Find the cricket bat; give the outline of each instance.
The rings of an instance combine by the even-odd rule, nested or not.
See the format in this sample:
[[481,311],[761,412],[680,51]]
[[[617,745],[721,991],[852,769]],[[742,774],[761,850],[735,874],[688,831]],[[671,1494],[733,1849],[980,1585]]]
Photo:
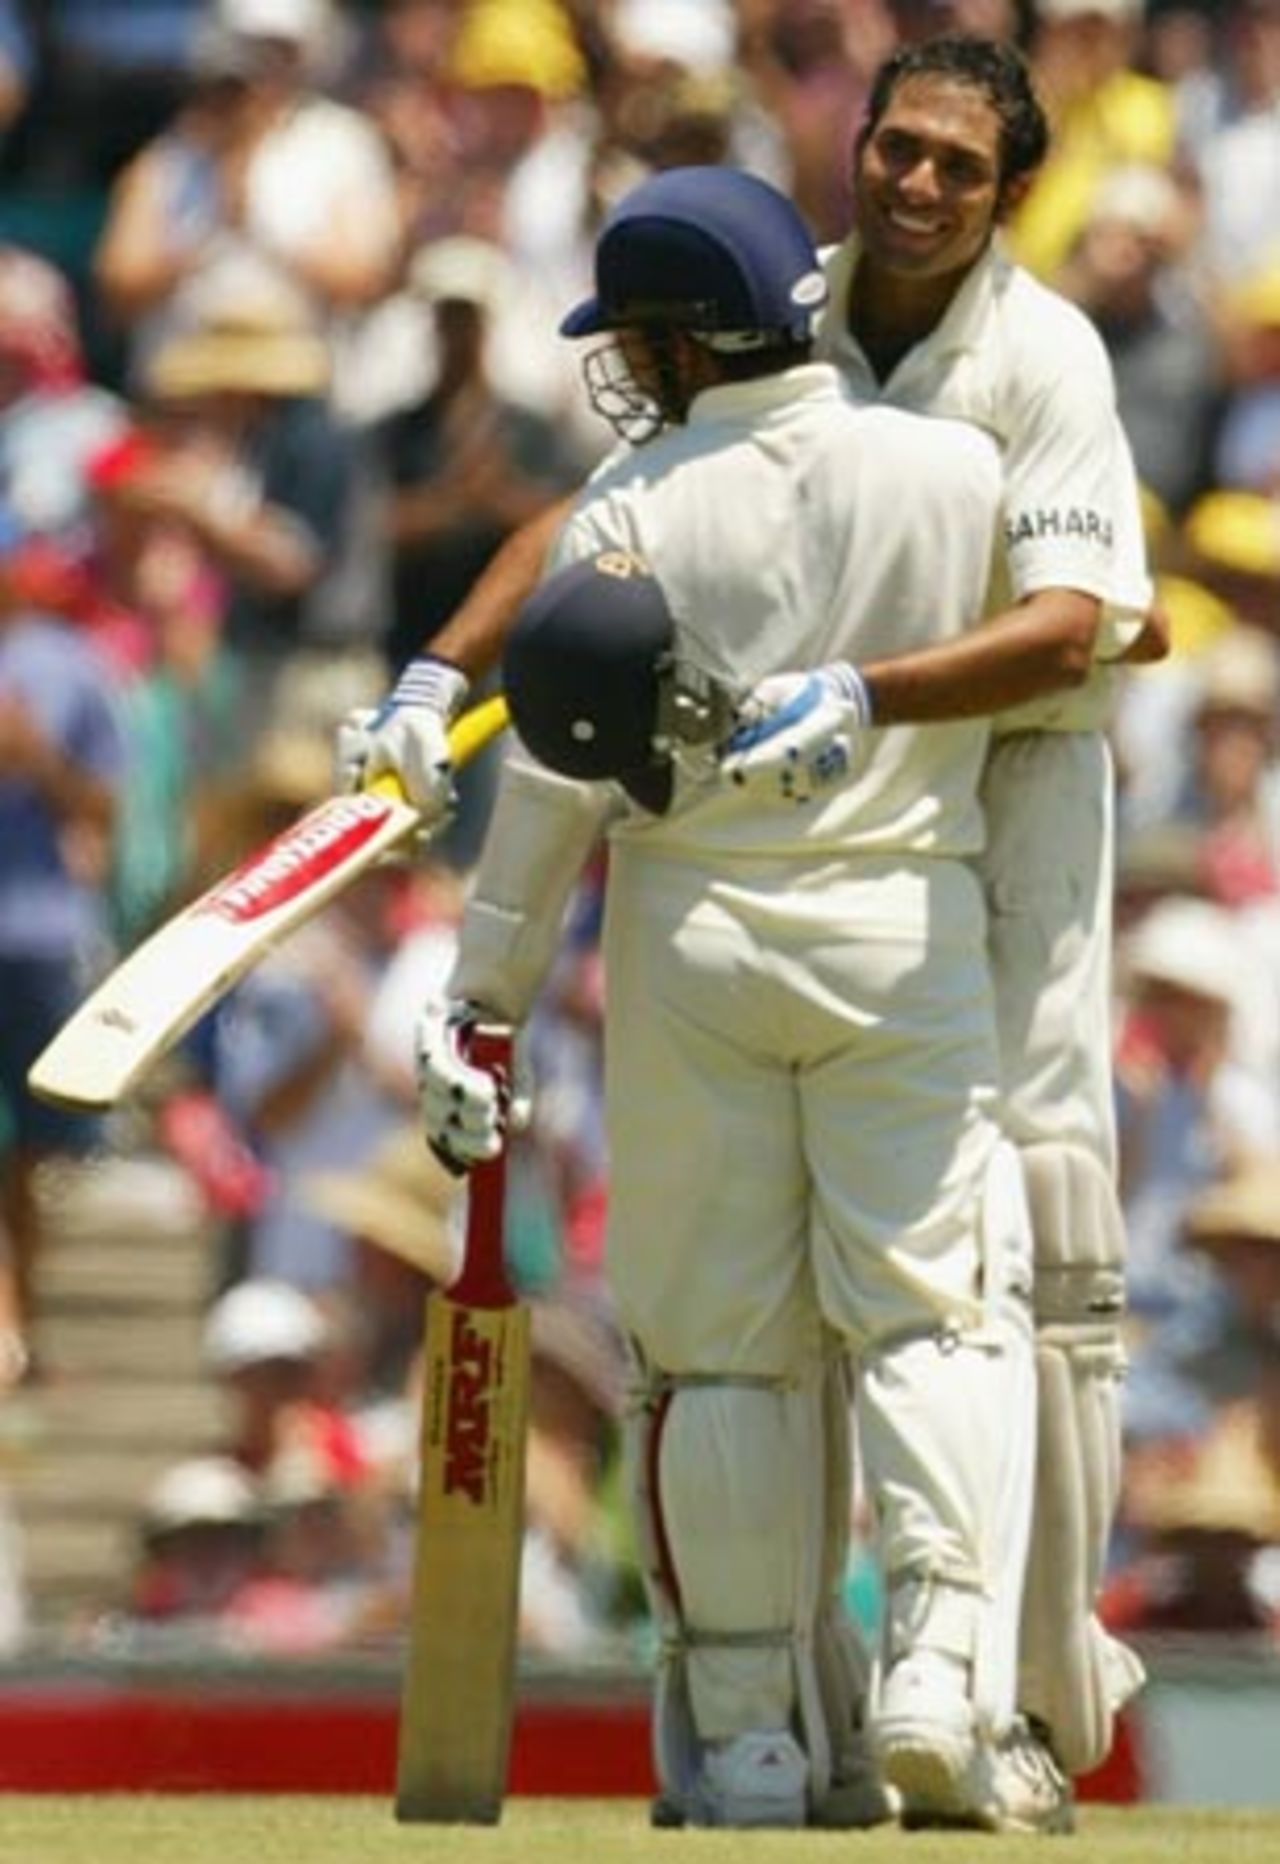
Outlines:
[[[396,780],[388,776],[359,792],[332,797],[317,805],[158,928],[120,962],[73,1013],[35,1061],[26,1078],[33,1093],[55,1104],[86,1110],[110,1108],[130,1092],[150,1068],[264,955],[420,824],[419,812],[405,799]],[[506,702],[499,695],[465,712],[450,730],[449,741],[453,761],[461,765],[500,732],[508,721]]]
[[[427,1297],[415,1554],[407,1654],[400,1713],[395,1814],[403,1822],[494,1824],[501,1817],[514,1712],[530,1352],[529,1312],[510,1288],[503,1257],[504,1154],[471,1169],[464,1267],[457,1281]],[[472,1035],[470,1058],[496,1072],[511,1069],[511,1036],[507,1030],[478,1027]]]

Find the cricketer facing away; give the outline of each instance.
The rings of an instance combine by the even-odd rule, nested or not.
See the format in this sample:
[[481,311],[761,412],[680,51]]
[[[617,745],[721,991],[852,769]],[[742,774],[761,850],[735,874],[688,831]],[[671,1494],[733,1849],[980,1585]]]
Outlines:
[[[608,832],[606,1111],[610,1140],[609,1274],[642,1391],[630,1429],[636,1517],[663,1645],[654,1721],[664,1818],[737,1827],[848,1818],[839,1794],[856,1797],[858,1823],[889,1811],[855,1727],[866,1678],[835,1615],[829,1558],[850,1509],[844,1391],[831,1366],[856,1364],[856,1425],[887,1593],[882,1675],[865,1734],[906,1820],[1008,1824],[992,1761],[1014,1724],[1017,1623],[1030,1508],[1034,1414],[1029,1224],[1017,1154],[995,1125],[997,1049],[981,890],[970,864],[984,837],[978,790],[990,731],[984,719],[866,733],[802,813],[772,786],[725,783],[712,754],[732,723],[732,696],[787,666],[861,660],[962,632],[981,608],[1000,505],[998,452],[977,428],[852,404],[834,367],[809,360],[812,313],[826,292],[810,237],[784,195],[732,169],[675,169],[641,184],[609,218],[596,248],[597,295],[565,319],[565,334],[617,333],[585,361],[589,392],[628,437],[663,429],[601,467],[575,506],[508,647],[503,674],[518,728],[463,923],[448,999],[421,1017],[418,1060],[427,1133],[463,1165],[502,1143],[503,1110],[493,1078],[467,1061],[467,1031],[480,1019],[523,1022],[555,951],[568,894],[600,832]],[[670,655],[687,669],[663,692]]]
[[[771,679],[756,697],[766,716],[782,701],[792,727],[734,741],[726,767],[737,780],[805,792],[832,739],[847,741],[867,725],[1005,711],[982,789],[989,843],[981,861],[989,908],[1007,1129],[1025,1153],[1035,1230],[1040,1432],[1037,1491],[1022,1638],[1023,1777],[1036,1776],[1048,1819],[1069,1794],[1053,1755],[1072,1773],[1091,1767],[1110,1749],[1116,1710],[1141,1679],[1135,1659],[1104,1634],[1092,1613],[1117,1495],[1124,1239],[1115,1187],[1108,1014],[1111,772],[1102,728],[1109,684],[1103,653],[1141,660],[1162,651],[1152,620],[1137,635],[1129,621],[1150,603],[1132,463],[1118,421],[1106,354],[1081,313],[1007,261],[995,240],[1000,219],[1021,197],[1046,151],[1046,126],[1020,57],[997,41],[940,39],[895,55],[879,73],[855,153],[857,234],[826,256],[832,291],[819,334],[820,353],[840,366],[856,396],[970,419],[998,440],[1007,492],[1003,586],[988,594],[992,624],[935,647],[876,661],[804,689],[792,678]],[[428,813],[448,805],[449,769],[443,734],[472,677],[486,670],[538,572],[554,520],[548,517],[518,535],[384,707],[375,729],[355,720],[349,734],[352,770],[395,768]]]

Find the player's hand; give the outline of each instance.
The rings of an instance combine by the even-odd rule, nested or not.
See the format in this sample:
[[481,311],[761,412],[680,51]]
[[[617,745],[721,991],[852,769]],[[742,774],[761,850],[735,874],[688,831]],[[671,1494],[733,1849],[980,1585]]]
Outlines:
[[363,787],[387,772],[398,778],[410,802],[424,815],[424,826],[434,826],[447,818],[455,804],[452,763],[447,733],[469,690],[466,675],[446,661],[425,654],[409,663],[380,708],[356,708],[339,724],[334,744],[339,785],[348,791]]
[[455,1000],[432,1000],[420,1013],[416,1029],[415,1053],[419,1100],[428,1142],[438,1159],[452,1172],[461,1176],[477,1163],[496,1157],[502,1150],[508,1134],[527,1128],[532,1110],[531,1092],[521,1064],[513,1055],[511,1078],[475,1064],[469,1057],[471,1035],[478,1025],[496,1020],[472,1003]]
[[752,690],[739,709],[741,721],[720,752],[720,767],[724,778],[761,796],[801,804],[845,777],[852,768],[857,738],[871,723],[870,700],[862,676],[848,662],[834,662],[809,673],[787,673],[768,677]]

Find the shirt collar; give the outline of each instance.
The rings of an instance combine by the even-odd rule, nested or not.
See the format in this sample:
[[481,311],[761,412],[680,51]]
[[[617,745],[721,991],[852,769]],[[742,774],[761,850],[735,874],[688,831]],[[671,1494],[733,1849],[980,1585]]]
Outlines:
[[717,420],[764,416],[776,410],[789,409],[799,401],[829,398],[840,393],[840,375],[833,365],[819,361],[809,361],[771,374],[742,381],[720,383],[698,392],[690,407],[687,425],[701,425]]
[[[973,351],[979,347],[1002,280],[1007,275],[1011,263],[997,239],[993,239],[971,269],[936,328],[926,340],[935,355]],[[849,341],[846,312],[862,247],[856,232],[851,232],[839,246],[831,250],[825,265],[831,290],[823,321],[833,321],[832,337]]]

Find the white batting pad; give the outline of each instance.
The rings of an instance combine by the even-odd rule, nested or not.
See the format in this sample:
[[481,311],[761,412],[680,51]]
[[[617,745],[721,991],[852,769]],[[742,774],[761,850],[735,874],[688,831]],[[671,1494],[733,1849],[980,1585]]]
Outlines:
[[1124,1229],[1111,1177],[1082,1149],[1046,1145],[1027,1148],[1023,1154],[1033,1219],[1036,1255],[1036,1361],[1039,1407],[1039,1442],[1032,1531],[1023,1610],[1019,1706],[1047,1724],[1059,1762],[1074,1775],[1099,1764],[1112,1746],[1115,1709],[1139,1686],[1143,1673],[1136,1657],[1109,1637],[1093,1615],[1120,1487],[1120,1399],[1126,1359],[1122,1340]]
[[1020,1169],[1011,1146],[997,1146],[986,1181],[980,1220],[984,1318],[980,1327],[939,1329],[885,1342],[859,1366],[857,1377],[859,1441],[868,1491],[875,1500],[882,1561],[888,1589],[884,1667],[916,1648],[929,1648],[968,1663],[975,1707],[985,1727],[998,1736],[1012,1720],[1021,1581],[1029,1524],[1035,1421],[1035,1392],[1028,1306],[1030,1236]]
[[632,1457],[642,1545],[666,1646],[657,1702],[656,1753],[663,1786],[679,1792],[702,1745],[754,1731],[792,1727],[807,1747],[812,1793],[825,1792],[830,1773],[825,1727],[811,1654],[822,1565],[825,1478],[820,1367],[815,1366],[803,1384],[719,1381],[713,1377],[673,1381],[657,1412],[642,1413]]

